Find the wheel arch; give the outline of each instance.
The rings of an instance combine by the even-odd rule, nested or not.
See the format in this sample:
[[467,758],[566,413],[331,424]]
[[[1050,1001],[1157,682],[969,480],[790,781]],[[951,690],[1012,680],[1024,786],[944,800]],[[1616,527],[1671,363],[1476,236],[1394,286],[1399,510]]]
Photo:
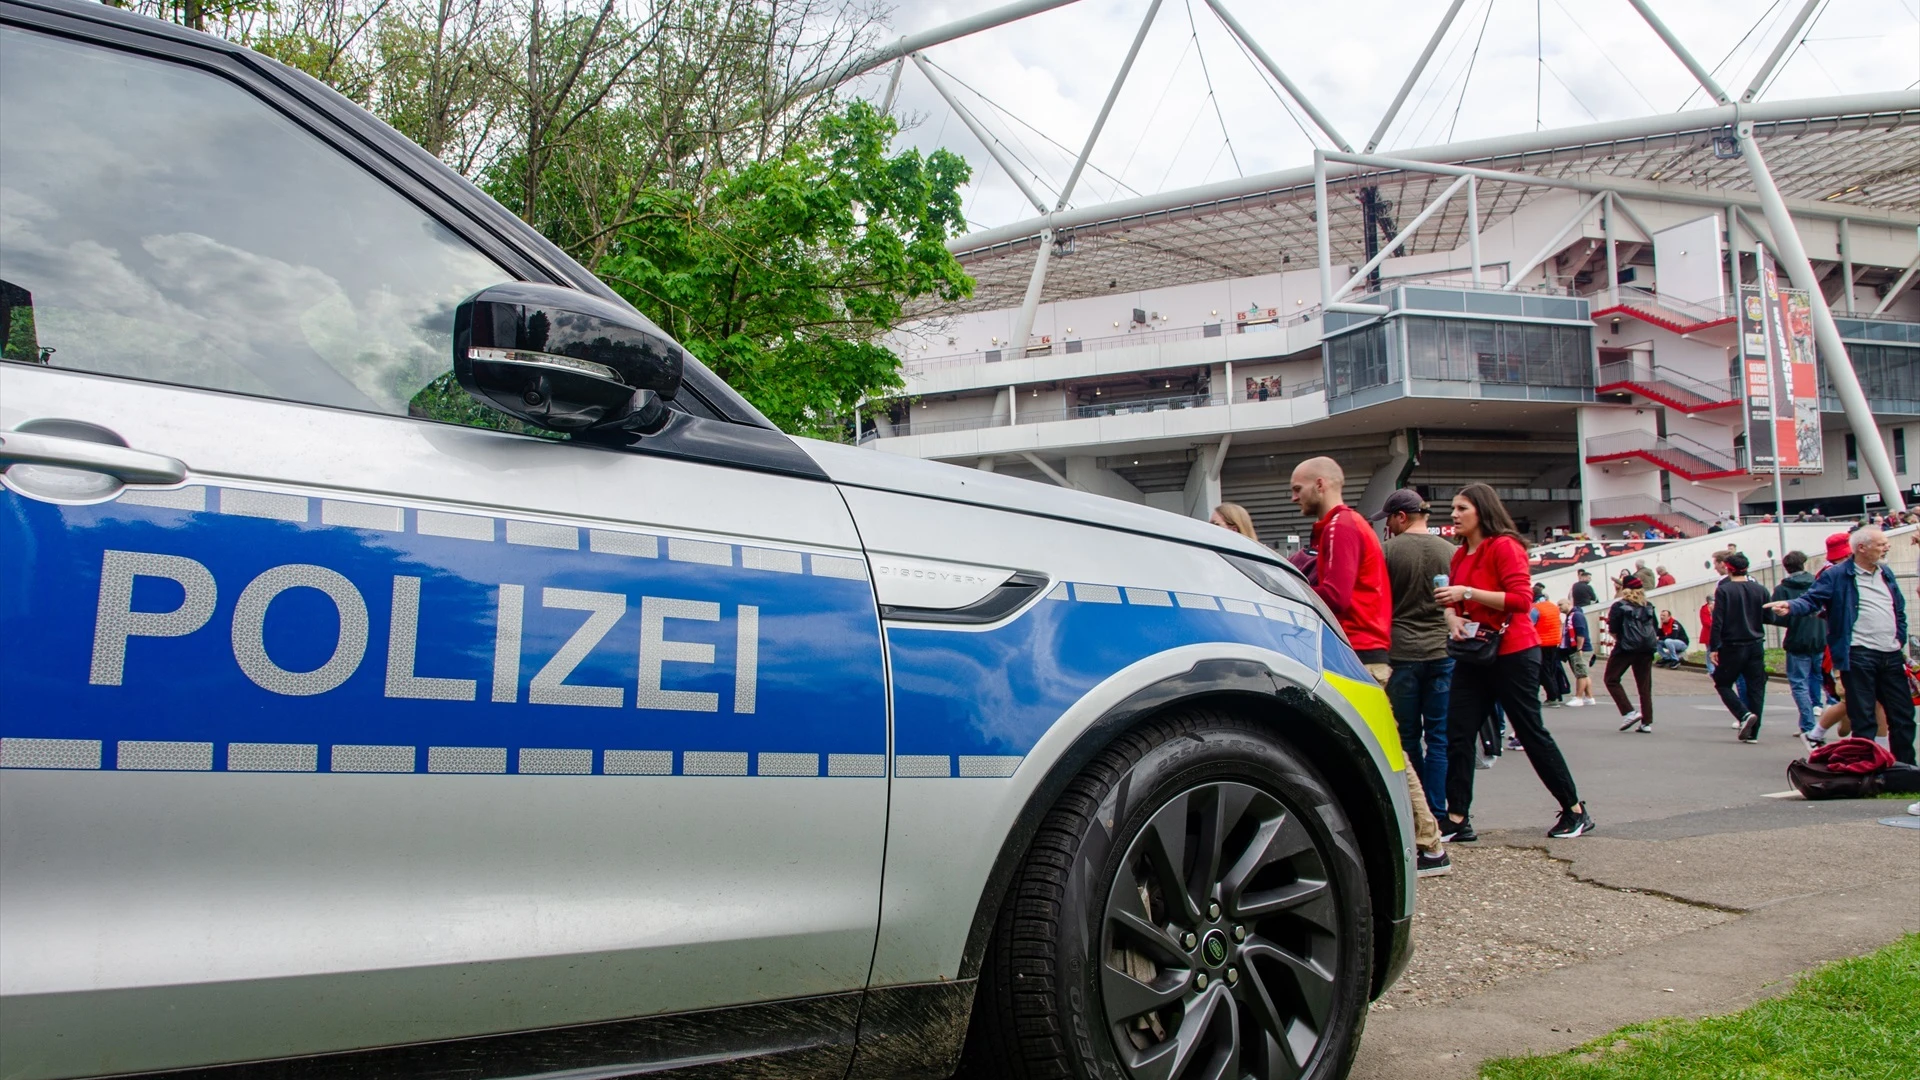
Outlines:
[[1310,761],[1339,796],[1363,849],[1373,913],[1373,967],[1369,998],[1376,997],[1398,976],[1410,954],[1407,912],[1402,912],[1409,870],[1395,801],[1367,745],[1341,713],[1310,689],[1279,678],[1262,662],[1244,659],[1210,659],[1197,662],[1189,670],[1141,688],[1099,716],[1054,761],[1024,803],[991,866],[968,931],[958,974],[964,981],[977,979],[1007,891],[1044,817],[1074,778],[1104,749],[1125,732],[1170,710],[1201,705],[1227,709],[1265,724]]

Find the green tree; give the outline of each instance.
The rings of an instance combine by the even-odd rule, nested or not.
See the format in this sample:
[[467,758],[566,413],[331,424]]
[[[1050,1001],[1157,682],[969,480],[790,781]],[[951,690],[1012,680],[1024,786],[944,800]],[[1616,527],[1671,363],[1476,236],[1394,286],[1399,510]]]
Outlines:
[[650,188],[638,194],[634,219],[619,229],[598,269],[601,276],[788,432],[836,438],[860,401],[902,388],[898,358],[880,342],[916,300],[953,302],[971,295],[973,283],[944,245],[964,224],[959,189],[970,176],[965,160],[947,151],[888,153],[897,124],[863,101],[821,117],[814,136],[793,141],[780,156],[713,173],[701,191]]

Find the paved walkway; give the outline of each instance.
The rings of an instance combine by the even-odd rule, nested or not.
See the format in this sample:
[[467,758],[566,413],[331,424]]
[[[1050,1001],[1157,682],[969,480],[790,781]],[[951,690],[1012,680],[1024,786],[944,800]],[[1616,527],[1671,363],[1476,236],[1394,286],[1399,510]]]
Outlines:
[[[1880,826],[1876,819],[1904,814],[1904,801],[1872,800],[1813,803],[1767,796],[1787,790],[1785,765],[1803,752],[1787,734],[1797,726],[1783,687],[1771,686],[1765,729],[1757,745],[1739,745],[1706,679],[1694,673],[1659,671],[1654,734],[1620,733],[1614,707],[1549,710],[1546,715],[1601,829],[1571,842],[1544,838],[1555,808],[1519,751],[1478,775],[1474,818],[1484,840],[1462,852],[1457,874],[1423,885],[1423,901],[1444,897],[1448,911],[1422,911],[1427,957],[1499,967],[1500,955],[1549,941],[1550,961],[1421,1004],[1417,1000],[1373,1011],[1353,1076],[1358,1080],[1470,1078],[1488,1057],[1565,1050],[1622,1025],[1666,1016],[1726,1013],[1788,988],[1796,974],[1824,962],[1870,951],[1920,927],[1920,831]],[[1550,857],[1563,872],[1518,895],[1499,872],[1504,860]],[[1565,927],[1588,908],[1617,922],[1594,933],[1592,960],[1564,939]],[[1451,972],[1423,972],[1417,956],[1413,977],[1443,986]],[[1494,919],[1454,918],[1484,905]],[[1499,893],[1483,904],[1475,890]]]

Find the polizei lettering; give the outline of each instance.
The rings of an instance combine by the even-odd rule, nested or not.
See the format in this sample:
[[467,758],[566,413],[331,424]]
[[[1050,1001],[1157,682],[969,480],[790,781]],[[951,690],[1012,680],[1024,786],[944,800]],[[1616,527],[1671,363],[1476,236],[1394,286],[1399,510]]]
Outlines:
[[[711,713],[721,712],[721,693],[674,687],[676,679],[717,665],[716,644],[684,636],[689,624],[721,624],[734,640],[732,713],[753,714],[758,701],[759,606],[700,600],[505,583],[495,593],[491,671],[419,671],[418,662],[423,606],[431,603],[430,584],[417,575],[391,577],[384,697],[471,702],[479,699],[484,678],[489,702],[620,708],[627,706],[629,686],[573,681],[575,670],[602,648],[615,648],[606,639],[634,605],[638,608],[637,674],[631,686],[632,708]],[[229,627],[234,662],[252,683],[275,694],[300,697],[326,693],[344,684],[363,665],[375,629],[362,589],[339,572],[314,564],[288,563],[261,571],[240,589]],[[89,683],[102,686],[122,686],[130,643],[136,638],[172,638],[207,632],[219,602],[219,584],[203,563],[183,556],[111,549],[104,552],[96,609]],[[295,590],[317,591],[337,613],[334,636],[322,662],[299,671],[270,654],[267,630],[277,599]],[[559,648],[543,660],[522,691],[523,650],[528,604],[583,616]],[[171,581],[181,598],[169,611],[137,610],[133,601],[138,577]]]

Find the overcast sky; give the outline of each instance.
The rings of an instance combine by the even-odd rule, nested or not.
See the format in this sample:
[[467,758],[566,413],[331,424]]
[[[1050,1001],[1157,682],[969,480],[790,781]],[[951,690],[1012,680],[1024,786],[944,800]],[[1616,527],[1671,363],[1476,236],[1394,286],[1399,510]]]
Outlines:
[[[1704,107],[1713,104],[1625,0],[1468,0],[1383,142],[1382,151]],[[1312,146],[1332,146],[1237,44],[1203,0],[1165,0],[1071,203],[1081,206],[1310,163]],[[1051,207],[1150,0],[1083,0],[1072,5],[930,49],[926,56],[959,82],[963,101],[1025,165],[1036,191]],[[1350,0],[1312,3],[1271,0],[1222,0],[1348,142],[1362,147],[1447,7],[1443,0]],[[1920,0],[1826,0],[1760,98],[1765,101],[1920,88]],[[1804,0],[1654,0],[1654,8],[1732,96],[1740,96]],[[966,214],[977,229],[1029,218],[1035,211],[920,73],[907,65],[895,108],[913,124],[900,141],[926,149],[942,145],[974,163]],[[998,6],[1003,0],[903,1],[892,15],[893,30],[908,34]],[[851,87],[877,99],[884,91],[888,67]]]

